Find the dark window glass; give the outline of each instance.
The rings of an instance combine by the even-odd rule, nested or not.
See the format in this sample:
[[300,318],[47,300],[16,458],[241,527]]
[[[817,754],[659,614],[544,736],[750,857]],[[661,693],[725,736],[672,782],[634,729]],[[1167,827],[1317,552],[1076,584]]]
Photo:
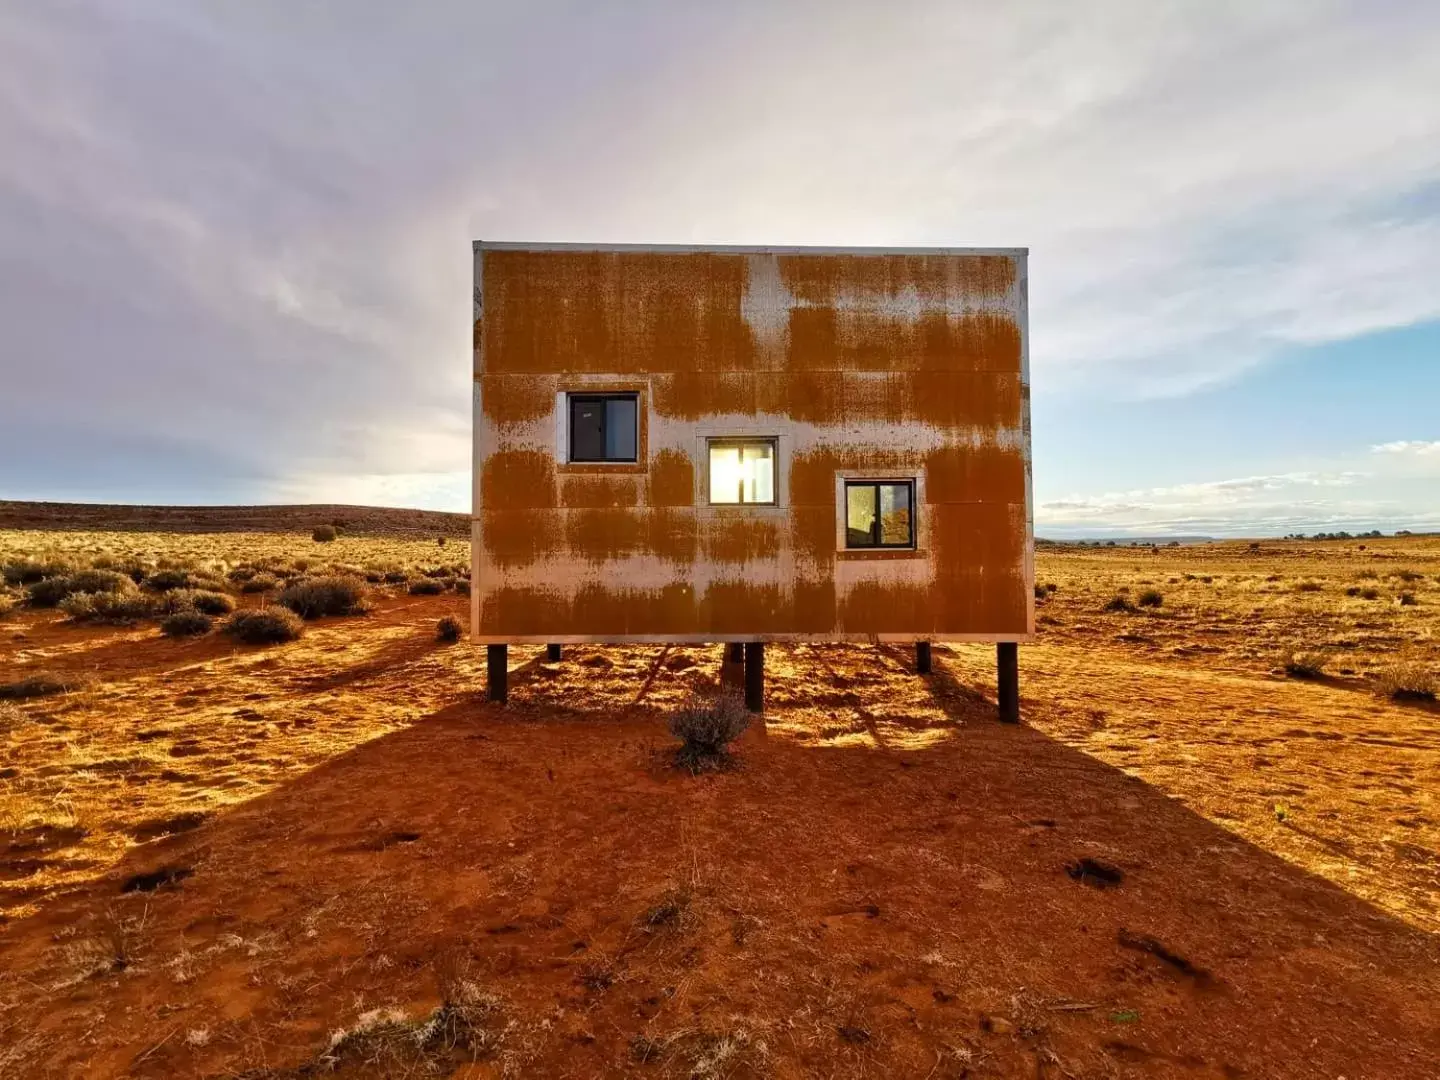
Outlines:
[[633,462],[637,460],[638,436],[638,400],[635,394],[619,395],[569,395],[570,421],[569,460],[573,462]]
[[845,486],[846,504],[846,547],[851,548],[905,548],[914,546],[914,482],[847,481]]

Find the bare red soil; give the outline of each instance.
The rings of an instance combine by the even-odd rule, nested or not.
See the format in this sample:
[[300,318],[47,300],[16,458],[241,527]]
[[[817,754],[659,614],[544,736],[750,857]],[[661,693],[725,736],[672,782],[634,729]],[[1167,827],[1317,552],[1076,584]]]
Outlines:
[[[744,737],[739,769],[696,777],[671,770],[660,711],[719,670],[721,649],[571,648],[558,665],[520,649],[508,707],[483,703],[468,647],[437,648],[429,633],[455,597],[389,603],[368,619],[325,622],[299,645],[242,651],[208,643],[133,642],[107,661],[133,679],[146,666],[157,698],[186,700],[208,686],[308,738],[343,738],[327,700],[444,700],[421,717],[300,773],[184,832],[135,846],[103,874],[0,930],[0,967],[10,973],[0,1031],[18,1076],[221,1076],[313,1064],[336,1032],[378,1007],[421,1019],[439,1004],[436,963],[459,958],[493,1003],[493,1041],[469,1075],[1429,1077],[1440,1054],[1436,939],[1223,829],[1155,788],[1032,728],[998,725],[993,706],[955,674],[976,655],[937,648],[936,675],[917,678],[903,649],[832,646],[771,650],[770,722]],[[230,716],[225,728],[190,731],[185,765],[252,738],[257,721]],[[30,647],[73,631],[50,623],[32,629]],[[127,928],[123,963],[106,953],[116,925]],[[442,685],[436,659],[463,656]],[[341,1072],[385,1076],[394,1070],[359,1064]],[[854,713],[863,742],[833,717]],[[142,769],[133,798],[148,798]]]

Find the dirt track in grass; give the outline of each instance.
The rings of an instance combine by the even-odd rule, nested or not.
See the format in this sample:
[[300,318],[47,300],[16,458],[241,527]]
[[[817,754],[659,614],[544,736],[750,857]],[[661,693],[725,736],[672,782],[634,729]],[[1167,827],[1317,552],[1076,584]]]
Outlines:
[[[387,596],[368,617],[319,621],[299,643],[260,648],[161,639],[153,629],[84,629],[23,609],[0,623],[0,683],[37,669],[91,676],[88,688],[8,711],[0,772],[13,826],[0,843],[0,1075],[276,1075],[320,1059],[337,1031],[370,1026],[335,1052],[341,1075],[450,1074],[461,1057],[482,1058],[455,1075],[1429,1077],[1440,1054],[1436,790],[1440,719],[1432,706],[1383,701],[1371,677],[1401,653],[1434,663],[1440,544],[1418,541],[1376,549],[1244,548],[1041,553],[1038,580],[1060,586],[1040,607],[1042,643],[1021,649],[1023,728],[993,722],[993,654],[979,647],[937,647],[934,675],[915,677],[907,650],[890,647],[771,647],[767,722],[744,736],[737,771],[692,778],[665,767],[664,711],[721,672],[720,648],[571,648],[553,665],[538,648],[512,650],[512,703],[502,709],[481,700],[483,654],[433,642],[434,620],[465,605],[460,597]],[[483,1004],[463,1045],[419,1051],[406,1025],[431,1017],[458,968]],[[1331,674],[1317,682],[1285,678],[1275,658],[1287,644],[1327,649]],[[1165,592],[1162,607],[1120,616],[1099,611],[1108,597],[1145,580]],[[1344,596],[1354,580],[1382,583],[1384,602]],[[1421,581],[1384,578],[1402,566]]]

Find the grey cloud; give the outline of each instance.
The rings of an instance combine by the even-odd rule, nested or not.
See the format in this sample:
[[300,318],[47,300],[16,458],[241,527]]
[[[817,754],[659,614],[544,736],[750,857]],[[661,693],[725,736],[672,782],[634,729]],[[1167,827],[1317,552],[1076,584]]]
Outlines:
[[167,2],[10,4],[0,14],[0,347],[0,494],[167,491],[196,498],[301,497],[370,476],[386,498],[404,499],[387,475],[435,492],[468,468],[468,241],[474,237],[637,241],[1030,244],[1036,385],[1107,394],[1175,393],[1231,376],[1282,347],[1440,316],[1440,223],[1433,194],[1440,171],[1440,10],[1432,4],[1048,4],[455,4]]

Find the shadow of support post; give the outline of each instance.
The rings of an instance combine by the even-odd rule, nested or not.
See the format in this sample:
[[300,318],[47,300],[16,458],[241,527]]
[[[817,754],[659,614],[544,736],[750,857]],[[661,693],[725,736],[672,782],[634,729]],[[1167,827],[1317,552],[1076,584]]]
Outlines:
[[562,646],[557,643],[552,643],[547,645],[547,662],[559,662],[562,657]]
[[746,642],[744,649],[745,705],[750,712],[760,714],[764,713],[764,642]]
[[1006,723],[1019,723],[1019,712],[1018,661],[1018,644],[1011,642],[1002,642],[997,644],[998,690],[998,705],[999,719]]
[[915,646],[915,665],[917,674],[930,674],[932,669],[931,643],[927,642],[917,642]]
[[508,696],[508,647],[504,644],[489,644],[487,648],[487,696],[489,700],[504,703]]

